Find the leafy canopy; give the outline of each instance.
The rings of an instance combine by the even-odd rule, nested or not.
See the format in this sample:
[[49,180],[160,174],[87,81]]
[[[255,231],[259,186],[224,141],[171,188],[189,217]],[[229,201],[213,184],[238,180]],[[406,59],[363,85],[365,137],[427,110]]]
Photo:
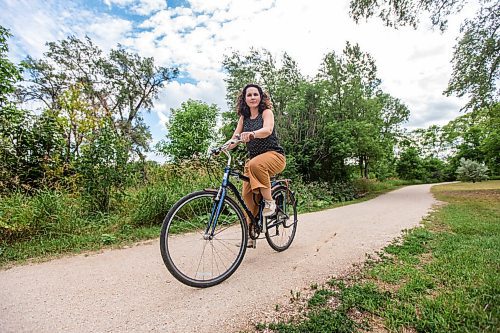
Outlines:
[[175,162],[192,159],[204,155],[208,150],[210,143],[215,139],[216,133],[215,127],[216,123],[216,118],[219,111],[216,105],[208,105],[200,101],[193,100],[189,100],[181,104],[180,108],[171,110],[172,114],[166,125],[169,133],[167,140],[162,141],[157,144],[158,151],[170,158]]

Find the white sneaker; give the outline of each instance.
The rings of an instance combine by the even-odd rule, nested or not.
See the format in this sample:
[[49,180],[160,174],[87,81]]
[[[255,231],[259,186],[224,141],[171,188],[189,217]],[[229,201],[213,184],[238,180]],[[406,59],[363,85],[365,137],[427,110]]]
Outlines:
[[276,204],[274,200],[269,201],[265,200],[264,201],[264,207],[262,215],[265,217],[275,214],[276,208]]

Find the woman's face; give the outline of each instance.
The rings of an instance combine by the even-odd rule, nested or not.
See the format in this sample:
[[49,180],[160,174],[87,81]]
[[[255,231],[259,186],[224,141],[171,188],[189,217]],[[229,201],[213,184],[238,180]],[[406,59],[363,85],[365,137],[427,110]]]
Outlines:
[[246,91],[245,100],[247,104],[250,108],[257,108],[261,100],[261,97],[257,88],[253,87],[249,87]]

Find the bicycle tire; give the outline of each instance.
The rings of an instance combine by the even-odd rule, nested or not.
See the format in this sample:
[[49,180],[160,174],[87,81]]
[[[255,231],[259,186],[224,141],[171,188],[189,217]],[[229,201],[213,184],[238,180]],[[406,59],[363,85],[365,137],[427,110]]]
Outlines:
[[267,225],[265,234],[267,242],[275,251],[280,252],[289,248],[295,236],[297,227],[297,218],[296,201],[293,193],[284,185],[278,185],[272,188],[272,196],[277,205],[277,213],[267,219]]
[[[219,284],[231,276],[236,270],[242,261],[246,251],[247,237],[247,223],[239,205],[231,198],[226,195],[217,226],[216,232],[213,239],[205,240],[203,236],[209,217],[203,215],[195,210],[205,202],[211,202],[211,205],[205,204],[200,211],[206,214],[207,206],[209,216],[213,207],[217,191],[213,190],[204,190],[189,194],[179,200],[170,210],[163,221],[160,238],[160,249],[163,260],[170,273],[179,281],[191,287],[204,288]],[[208,272],[209,267],[205,267],[205,251],[208,247],[207,257],[210,253],[214,256],[207,264],[212,270],[217,269],[217,273]],[[230,259],[226,259],[226,254],[220,254],[225,249]],[[192,212],[185,208],[194,203],[191,208]],[[197,265],[193,275],[190,270]],[[193,260],[191,256],[196,257],[200,253],[200,257]],[[176,236],[176,232],[182,234],[180,237]],[[223,238],[223,236],[236,238]],[[219,265],[224,267],[220,270]]]

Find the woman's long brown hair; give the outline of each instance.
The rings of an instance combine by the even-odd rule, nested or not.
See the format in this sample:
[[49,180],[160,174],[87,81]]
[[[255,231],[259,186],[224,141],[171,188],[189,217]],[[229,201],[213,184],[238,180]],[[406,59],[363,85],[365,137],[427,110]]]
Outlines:
[[245,100],[246,93],[248,88],[253,87],[257,89],[261,98],[258,108],[259,113],[261,113],[267,109],[272,109],[272,104],[269,96],[265,93],[261,87],[255,84],[247,84],[239,95],[237,101],[237,111],[238,115],[242,115],[246,118],[250,117],[250,109]]

